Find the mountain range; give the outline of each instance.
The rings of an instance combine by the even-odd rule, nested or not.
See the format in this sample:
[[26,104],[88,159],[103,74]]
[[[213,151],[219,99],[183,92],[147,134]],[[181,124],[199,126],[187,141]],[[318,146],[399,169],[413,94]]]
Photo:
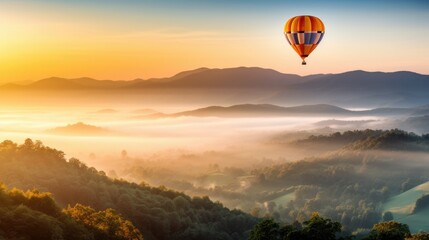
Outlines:
[[58,92],[88,91],[97,92],[107,92],[111,95],[118,94],[125,96],[130,95],[136,96],[142,100],[150,100],[157,96],[162,96],[164,100],[187,103],[201,102],[206,105],[223,104],[262,103],[277,104],[286,106],[323,103],[354,107],[406,106],[427,104],[429,100],[427,93],[429,89],[429,76],[416,73],[403,71],[390,73],[380,72],[353,71],[336,74],[321,74],[302,76],[291,74],[285,74],[274,70],[254,67],[237,67],[239,68],[216,69],[203,68],[182,72],[167,78],[137,79],[129,81],[97,80],[90,78],[82,78],[70,79],[53,77],[26,84],[11,83],[0,86],[0,92],[13,92],[20,91],[37,93],[43,90],[54,90]]
[[369,110],[350,110],[336,106],[327,104],[303,105],[290,107],[286,107],[270,104],[241,104],[224,107],[225,106],[212,106],[169,114],[157,113],[142,116],[148,118],[155,118],[178,117],[188,116],[193,117],[230,117],[234,118],[247,117],[284,117],[297,116],[301,117],[306,116],[319,116],[339,117],[362,116],[419,116],[429,110],[429,106],[414,107],[406,108],[377,108]]

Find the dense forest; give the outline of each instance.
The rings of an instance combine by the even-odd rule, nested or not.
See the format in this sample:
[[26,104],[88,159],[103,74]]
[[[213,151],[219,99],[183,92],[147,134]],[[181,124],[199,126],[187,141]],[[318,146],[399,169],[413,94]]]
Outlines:
[[377,130],[368,129],[364,130],[358,130],[341,132],[337,132],[327,135],[312,135],[307,138],[295,141],[294,144],[308,146],[316,144],[337,144],[347,149],[354,150],[366,150],[373,149],[411,151],[429,151],[429,134],[418,135],[414,133],[397,129],[387,130]]
[[[322,154],[316,157],[309,157],[298,161],[255,169],[251,173],[255,178],[247,192],[263,191],[265,198],[260,197],[259,201],[265,203],[251,210],[253,214],[260,217],[269,216],[280,222],[304,221],[315,211],[341,223],[344,231],[357,235],[363,232],[368,232],[373,225],[383,220],[389,220],[393,219],[390,212],[382,212],[382,205],[391,197],[397,195],[429,180],[425,152],[429,143],[429,136],[410,133],[398,129],[388,130],[368,130],[361,131],[349,131],[327,135],[311,136],[302,140],[294,141],[293,144],[305,148],[310,148],[322,144],[336,144],[338,150]],[[415,212],[427,207],[427,197],[423,197],[416,202]]]
[[73,207],[68,206],[67,208],[62,210],[55,202],[50,193],[42,192],[35,190],[25,192],[15,188],[8,190],[4,185],[0,185],[0,239],[12,239],[27,240],[40,239],[73,240],[77,239],[88,240],[143,240],[143,236],[135,226],[112,209],[107,209],[103,211],[97,211],[90,207],[78,204]]
[[421,232],[415,234],[411,234],[408,225],[393,221],[381,222],[373,225],[370,231],[366,234],[355,236],[348,235],[341,231],[342,225],[338,222],[333,221],[330,219],[321,217],[317,212],[314,212],[309,219],[305,220],[303,223],[297,222],[290,224],[280,224],[272,219],[265,219],[255,225],[251,232],[249,240],[350,240],[358,238],[364,240],[429,240],[429,233]]
[[[251,172],[257,177],[250,190],[265,189],[266,196],[270,197],[266,199],[265,206],[269,206],[264,212],[278,221],[285,222],[302,221],[310,216],[312,212],[317,211],[326,216],[342,223],[344,230],[357,234],[364,229],[368,229],[383,219],[383,213],[380,207],[390,197],[401,193],[419,184],[427,182],[429,178],[426,174],[428,167],[423,165],[418,165],[411,160],[405,160],[403,155],[395,154],[378,154],[363,152],[352,152],[347,151],[333,153],[324,157],[310,158],[301,161],[273,166],[255,170]],[[280,202],[275,200],[286,196],[290,196],[287,201]],[[408,161],[408,165],[404,167],[404,161]],[[258,213],[256,216],[265,216]]]
[[[229,210],[220,203],[211,201],[208,197],[190,197],[182,193],[169,190],[164,187],[153,188],[144,183],[138,184],[108,178],[104,172],[88,167],[83,163],[74,158],[66,160],[63,152],[45,146],[39,141],[34,142],[28,138],[24,143],[19,145],[11,141],[0,142],[0,180],[9,186],[24,189],[36,189],[51,192],[53,198],[62,207],[68,207],[63,213],[75,219],[76,224],[84,225],[89,222],[82,218],[88,214],[106,216],[113,215],[116,211],[134,224],[146,240],[157,239],[246,239],[253,225],[257,222],[256,218],[237,210]],[[84,216],[78,213],[83,211],[88,213]],[[69,209],[68,205],[75,206]],[[106,211],[101,213],[96,211]]]
[[[372,226],[380,221],[394,219],[391,212],[383,210],[384,204],[391,198],[421,184],[429,181],[426,146],[429,142],[428,135],[418,135],[397,129],[387,130],[368,130],[354,131],[307,137],[292,142],[293,147],[310,151],[325,143],[333,145],[328,152],[323,148],[315,156],[279,163],[273,158],[261,158],[265,165],[252,166],[230,167],[224,163],[215,164],[200,174],[188,175],[178,167],[158,166],[148,161],[138,165],[131,166],[127,174],[142,180],[146,179],[197,195],[208,195],[231,207],[237,207],[259,218],[268,216],[280,222],[304,221],[309,218],[314,211],[341,223],[344,231],[353,234],[369,232]],[[187,161],[201,162],[210,159],[210,154],[180,157],[175,163]],[[228,158],[227,154],[215,153],[224,158]],[[285,145],[288,151],[293,152],[293,148]],[[204,182],[217,184],[203,186]]]
[[[421,136],[399,130],[366,130],[311,137],[303,140],[305,146],[310,148],[321,141],[338,141],[340,148],[316,157],[308,157],[301,160],[255,168],[249,170],[216,166],[217,170],[236,183],[216,186],[212,189],[200,189],[211,197],[221,196],[243,202],[247,213],[226,208],[219,202],[214,202],[207,197],[191,197],[184,193],[171,190],[164,186],[152,187],[144,182],[138,184],[107,177],[105,173],[87,165],[75,158],[65,159],[63,152],[43,145],[40,141],[25,140],[23,144],[6,141],[0,143],[0,181],[12,188],[16,187],[24,191],[2,189],[2,200],[20,194],[19,200],[5,200],[4,216],[8,216],[17,209],[25,207],[33,214],[49,220],[45,228],[39,228],[67,239],[66,234],[73,229],[73,234],[81,234],[89,239],[118,239],[127,234],[134,237],[125,239],[224,239],[247,239],[251,234],[252,227],[264,218],[270,218],[281,225],[285,223],[301,223],[302,229],[315,211],[341,225],[341,236],[368,236],[377,223],[394,220],[391,212],[383,212],[382,206],[391,197],[404,192],[418,185],[429,181],[427,174],[429,168],[425,162],[428,154],[413,146],[425,146],[428,135]],[[31,196],[40,196],[54,210],[47,212],[28,203]],[[413,213],[417,213],[427,208],[428,197],[424,194],[415,204]],[[119,223],[119,230],[106,230],[103,221],[110,218]],[[16,234],[20,235],[20,230],[2,228],[0,233],[7,237]],[[390,146],[401,145],[409,143],[405,151],[386,151]],[[352,147],[369,141],[374,147]],[[244,184],[235,192],[229,189]],[[9,220],[0,222],[10,224]]]

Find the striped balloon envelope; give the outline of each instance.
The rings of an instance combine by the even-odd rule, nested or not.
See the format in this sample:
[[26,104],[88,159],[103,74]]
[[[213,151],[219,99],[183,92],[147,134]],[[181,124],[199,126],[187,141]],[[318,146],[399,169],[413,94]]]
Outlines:
[[321,41],[323,37],[325,32],[325,28],[323,22],[319,18],[312,16],[305,15],[307,16],[298,16],[290,18],[286,23],[284,27],[284,33],[287,40],[292,47],[298,54],[302,60],[302,65],[306,65],[305,58],[309,56],[312,51],[316,48]]

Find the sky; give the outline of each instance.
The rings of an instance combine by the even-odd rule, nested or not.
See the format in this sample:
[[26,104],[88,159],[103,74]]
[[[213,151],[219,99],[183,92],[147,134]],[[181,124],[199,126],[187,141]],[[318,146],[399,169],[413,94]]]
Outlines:
[[[56,0],[0,0],[0,83],[36,80],[53,76],[72,78],[85,76],[99,79],[128,80],[137,78],[168,77],[182,71],[201,67],[224,68],[243,66],[271,68],[281,72],[305,75],[321,73],[338,73],[357,69],[388,72],[406,70],[429,74],[429,47],[426,42],[429,37],[429,1],[366,0],[356,1],[313,0],[295,1],[219,0],[215,1],[201,0],[78,0],[71,1]],[[307,66],[301,66],[301,60],[288,44],[283,35],[283,26],[289,18],[298,15],[315,15],[325,23],[326,32],[323,41],[307,60]]]

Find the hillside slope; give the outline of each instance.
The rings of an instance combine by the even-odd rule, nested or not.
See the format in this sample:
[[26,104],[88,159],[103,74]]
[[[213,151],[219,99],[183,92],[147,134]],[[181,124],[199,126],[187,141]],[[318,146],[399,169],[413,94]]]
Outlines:
[[398,195],[391,198],[385,203],[383,205],[383,213],[388,211],[392,213],[395,220],[409,225],[412,232],[417,232],[421,230],[425,230],[429,229],[429,222],[427,221],[429,214],[429,208],[427,207],[421,211],[413,214],[413,210],[415,206],[417,200],[424,195],[429,194],[429,182],[426,182]]
[[207,197],[196,197],[192,198],[182,193],[169,190],[164,187],[154,188],[143,183],[139,185],[125,181],[108,179],[104,172],[99,172],[94,168],[88,167],[77,159],[65,160],[63,152],[44,146],[41,142],[37,142],[27,139],[24,144],[19,145],[10,141],[0,142],[0,180],[10,187],[18,187],[22,189],[37,189],[52,192],[54,198],[63,207],[69,205],[73,206],[78,203],[90,206],[98,210],[112,208],[133,222],[142,233],[146,240],[189,239],[247,239],[248,232],[258,220],[240,211],[227,209],[219,203],[214,203]]
[[98,212],[91,208],[79,204],[73,207],[68,207],[65,209],[61,209],[52,198],[50,193],[40,192],[38,190],[24,191],[14,188],[10,190],[0,183],[0,239],[16,239],[22,240],[45,239],[82,240],[143,240],[141,233],[134,227],[132,223],[116,213],[113,209],[109,209]]

